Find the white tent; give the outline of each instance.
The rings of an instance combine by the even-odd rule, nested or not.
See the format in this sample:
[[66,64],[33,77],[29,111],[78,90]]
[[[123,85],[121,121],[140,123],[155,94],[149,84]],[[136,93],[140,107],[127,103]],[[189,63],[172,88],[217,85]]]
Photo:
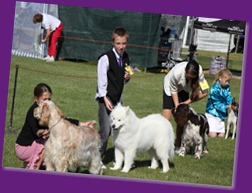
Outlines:
[[33,24],[33,18],[34,14],[39,13],[48,13],[57,17],[58,17],[58,7],[57,5],[23,2],[16,1],[15,16],[13,33],[12,50],[12,54],[14,55],[30,57],[37,58],[41,58],[45,56],[47,48],[47,45],[41,42],[43,31],[40,24]]

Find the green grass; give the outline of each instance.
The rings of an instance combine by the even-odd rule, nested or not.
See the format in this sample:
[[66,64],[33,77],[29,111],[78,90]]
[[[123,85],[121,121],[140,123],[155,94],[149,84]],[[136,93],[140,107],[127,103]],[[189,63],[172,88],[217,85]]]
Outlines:
[[[98,121],[97,115],[98,109],[97,103],[94,99],[96,88],[96,63],[89,63],[62,61],[58,61],[54,63],[48,63],[41,60],[29,58],[13,56],[11,62],[8,102],[6,117],[6,133],[4,137],[4,148],[2,164],[5,167],[18,168],[22,168],[22,162],[16,158],[14,147],[16,138],[23,124],[27,110],[33,102],[33,89],[37,83],[44,82],[50,85],[53,91],[53,95],[52,100],[57,104],[67,117],[75,118],[84,121],[93,119]],[[224,186],[232,186],[235,163],[234,156],[235,154],[236,140],[215,138],[209,138],[209,154],[205,155],[199,160],[195,160],[193,155],[189,155],[184,158],[176,156],[171,164],[171,170],[166,174],[160,174],[162,169],[150,170],[146,167],[150,164],[150,159],[146,153],[139,154],[136,158],[135,162],[137,167],[133,170],[126,174],[119,171],[113,171],[108,169],[104,170],[104,176],[111,176],[120,178],[130,178],[164,182],[178,182],[198,184],[204,184]],[[136,73],[133,76],[129,84],[125,86],[123,97],[124,105],[129,105],[138,117],[143,117],[149,114],[162,112],[162,87],[165,74],[159,73]],[[12,129],[17,132],[13,133],[9,133],[11,108],[14,83],[15,69],[15,65],[19,65],[18,77]],[[232,81],[231,88],[233,96],[239,101],[240,85],[240,79],[234,78]],[[104,162],[108,168],[112,166],[113,145],[110,137],[107,153]],[[198,113],[205,113],[206,98],[196,103],[191,105]],[[206,74],[205,76],[211,86],[213,80],[213,76]],[[175,124],[172,118],[171,123],[175,129]],[[82,172],[87,173],[84,167]],[[96,126],[97,131],[99,126]]]

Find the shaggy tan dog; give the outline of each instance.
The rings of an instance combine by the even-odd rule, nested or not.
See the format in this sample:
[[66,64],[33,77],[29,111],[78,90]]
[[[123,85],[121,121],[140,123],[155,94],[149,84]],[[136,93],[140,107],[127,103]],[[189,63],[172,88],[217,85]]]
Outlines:
[[39,120],[39,124],[43,125],[48,127],[50,132],[49,137],[45,145],[45,156],[46,170],[67,172],[70,166],[76,167],[87,165],[89,166],[89,172],[93,174],[101,174],[101,160],[99,151],[100,145],[100,137],[98,133],[94,128],[77,126],[71,123],[65,119],[63,114],[60,110],[52,101],[47,100],[40,103],[38,107],[34,109],[34,116]]

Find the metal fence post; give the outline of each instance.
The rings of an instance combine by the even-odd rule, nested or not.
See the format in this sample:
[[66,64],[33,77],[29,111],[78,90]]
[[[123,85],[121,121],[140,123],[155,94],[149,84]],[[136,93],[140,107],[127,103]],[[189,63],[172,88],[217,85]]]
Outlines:
[[11,113],[10,118],[10,124],[9,131],[7,132],[11,133],[15,133],[15,132],[12,127],[13,119],[14,107],[15,103],[16,89],[17,81],[18,73],[19,65],[16,65],[15,67],[16,69],[15,74],[14,87],[12,99]]

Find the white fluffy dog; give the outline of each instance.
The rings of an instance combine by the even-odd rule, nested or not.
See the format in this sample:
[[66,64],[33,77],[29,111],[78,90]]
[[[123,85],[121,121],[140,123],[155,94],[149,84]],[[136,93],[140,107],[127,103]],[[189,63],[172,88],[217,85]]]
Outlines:
[[151,166],[148,168],[155,169],[159,167],[158,160],[160,158],[163,168],[162,173],[168,172],[170,168],[169,165],[168,160],[172,160],[174,156],[174,134],[173,129],[171,123],[160,114],[153,114],[143,118],[138,118],[135,114],[129,107],[125,107],[119,104],[111,111],[110,117],[112,132],[113,142],[115,150],[115,163],[114,167],[109,169],[116,170],[120,169],[124,161],[124,166],[122,172],[128,173],[133,163],[137,152],[148,152],[151,158]]
[[46,170],[67,172],[67,169],[71,166],[76,167],[87,165],[89,166],[89,172],[93,174],[101,174],[101,166],[100,164],[101,160],[99,151],[100,143],[100,137],[98,133],[94,128],[86,127],[80,127],[75,125],[71,123],[65,119],[63,114],[60,110],[52,101],[47,100],[40,103],[38,107],[34,109],[34,116],[39,120],[39,124],[43,125],[48,127],[50,132],[49,137],[45,145],[45,158]]

